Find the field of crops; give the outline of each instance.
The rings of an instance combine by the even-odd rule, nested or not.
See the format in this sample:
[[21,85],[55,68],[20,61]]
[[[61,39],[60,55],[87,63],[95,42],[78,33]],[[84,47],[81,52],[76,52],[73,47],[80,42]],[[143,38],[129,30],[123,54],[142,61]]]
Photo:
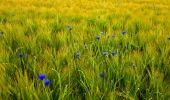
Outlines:
[[0,0],[0,100],[170,100],[170,0]]

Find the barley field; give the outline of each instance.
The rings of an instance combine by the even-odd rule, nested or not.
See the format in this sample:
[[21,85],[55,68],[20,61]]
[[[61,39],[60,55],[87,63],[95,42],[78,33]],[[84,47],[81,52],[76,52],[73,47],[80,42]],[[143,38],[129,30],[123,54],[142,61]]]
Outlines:
[[170,0],[0,0],[0,100],[170,100]]

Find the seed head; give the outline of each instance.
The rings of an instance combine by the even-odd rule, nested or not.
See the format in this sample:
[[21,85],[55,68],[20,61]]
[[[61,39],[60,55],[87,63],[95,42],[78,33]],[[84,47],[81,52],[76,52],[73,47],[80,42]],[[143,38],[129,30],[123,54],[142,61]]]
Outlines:
[[108,34],[107,38],[109,39],[110,37]]
[[71,30],[73,29],[72,26],[69,25],[67,26],[68,30],[72,31]]

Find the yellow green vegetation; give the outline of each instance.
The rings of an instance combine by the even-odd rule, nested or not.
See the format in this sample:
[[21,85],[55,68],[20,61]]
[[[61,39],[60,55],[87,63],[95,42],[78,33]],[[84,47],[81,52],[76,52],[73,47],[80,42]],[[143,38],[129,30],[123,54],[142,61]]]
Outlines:
[[98,100],[102,99],[107,100],[151,100],[170,100],[170,0],[0,0],[0,83],[0,100],[21,100],[59,100]]

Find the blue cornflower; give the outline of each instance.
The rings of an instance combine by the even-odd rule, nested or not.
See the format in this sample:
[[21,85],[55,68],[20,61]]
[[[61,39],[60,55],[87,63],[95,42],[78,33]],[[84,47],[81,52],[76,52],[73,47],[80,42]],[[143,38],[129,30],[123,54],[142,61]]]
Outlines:
[[105,76],[102,72],[100,75],[101,78],[104,78]]
[[76,53],[76,56],[80,56],[80,53]]
[[116,53],[117,52],[114,52],[110,53],[114,56]]
[[67,26],[68,30],[72,31],[71,30],[73,29],[72,26],[69,25]]
[[124,31],[122,31],[123,36],[126,32]]
[[46,85],[50,84],[50,80],[45,80],[44,83]]
[[170,37],[166,38],[169,40],[170,40]]
[[23,53],[20,53],[19,56],[22,57],[23,57]]
[[102,52],[103,55],[107,55],[109,53],[107,52]]
[[38,78],[41,80],[45,79],[46,77],[46,75],[44,74],[39,74]]
[[0,34],[2,34],[3,36],[4,32],[0,32]]
[[100,40],[100,36],[96,36],[96,39],[99,40]]
[[100,32],[100,34],[104,34],[104,32]]

